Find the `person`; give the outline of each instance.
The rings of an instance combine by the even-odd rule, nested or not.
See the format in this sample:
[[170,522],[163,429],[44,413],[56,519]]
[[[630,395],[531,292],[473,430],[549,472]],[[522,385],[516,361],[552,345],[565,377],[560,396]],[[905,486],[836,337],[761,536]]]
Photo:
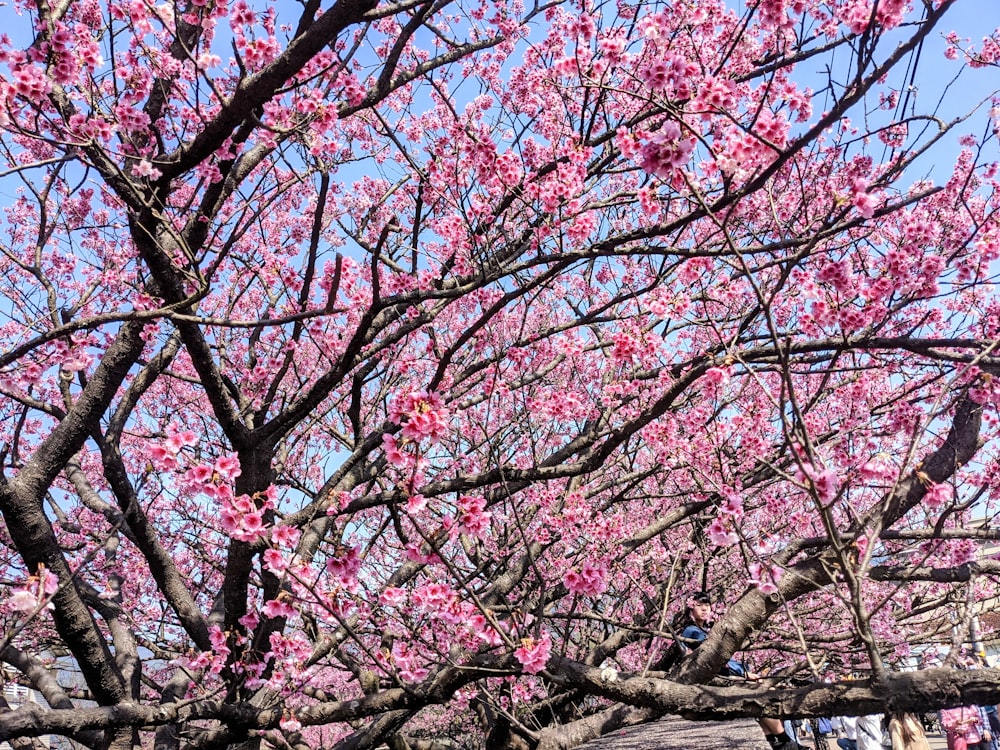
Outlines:
[[832,725],[838,732],[843,734],[843,737],[838,737],[836,741],[838,746],[842,750],[858,750],[856,721],[856,717],[850,716],[844,716],[842,717],[834,717],[831,721]]
[[882,750],[882,738],[883,734],[882,719],[880,715],[857,716],[856,725],[857,750]]
[[817,731],[821,737],[826,738],[834,733],[834,729],[831,718],[821,717],[816,720]]
[[889,723],[889,731],[891,740],[892,750],[930,750],[930,746],[925,734],[921,719],[912,714],[898,712],[892,714]]
[[988,725],[992,736],[995,742],[1000,736],[1000,716],[998,716],[998,707],[994,705],[984,707],[984,712],[986,713]]
[[[708,632],[712,626],[712,599],[707,593],[699,593],[688,599],[684,613],[676,625],[675,630],[680,630],[681,649],[694,650],[708,637]],[[786,731],[782,720],[774,718],[762,718],[757,720],[764,733],[770,747],[774,750],[806,750],[791,736]],[[746,669],[744,665],[732,657],[719,673],[725,676],[740,677],[750,680],[755,680],[760,678]]]
[[792,738],[797,739],[798,736],[793,721],[789,719],[785,719],[782,723],[783,728],[785,732],[788,736]]
[[985,721],[984,728],[989,734],[987,738],[990,740],[993,750],[997,750],[1000,745],[1000,718],[998,715],[997,706],[991,704],[991,706],[980,707]]
[[[979,719],[978,728],[981,739],[978,745],[978,750],[996,750],[996,734],[994,730],[994,723],[996,719],[996,706],[977,706],[979,713]],[[975,670],[987,666],[985,659],[981,662],[973,654],[966,654],[960,663],[965,669]],[[992,708],[993,716],[989,715]]]
[[984,706],[978,706],[980,722],[979,723],[981,738],[979,746],[980,750],[996,750],[996,737],[993,731],[989,708]]
[[[712,601],[708,595],[702,593],[691,597],[687,602],[687,608],[678,628],[681,632],[680,636],[682,647],[693,650],[708,637],[708,631],[712,626]],[[720,674],[726,676],[747,677],[747,671],[743,665],[734,658],[730,658]]]
[[952,708],[944,709],[940,712],[940,722],[946,733],[948,750],[989,750],[992,743],[988,740],[984,740],[984,729],[982,717],[980,710],[977,706],[961,706]]

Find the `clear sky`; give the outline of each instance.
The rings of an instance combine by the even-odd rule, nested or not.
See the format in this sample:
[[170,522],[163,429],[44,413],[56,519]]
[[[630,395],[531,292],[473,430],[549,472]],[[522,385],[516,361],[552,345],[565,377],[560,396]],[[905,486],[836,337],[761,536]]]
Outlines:
[[[942,120],[948,121],[967,113],[983,100],[988,100],[1000,90],[1000,70],[994,67],[974,68],[962,64],[962,56],[953,61],[945,58],[945,51],[949,45],[944,36],[953,30],[960,39],[962,48],[980,47],[984,37],[1000,31],[1000,0],[959,0],[925,42],[919,59],[909,95],[915,97],[914,108],[917,112],[937,111]],[[937,181],[950,174],[952,162],[959,150],[958,138],[966,133],[981,136],[989,126],[990,103],[988,102],[966,123],[959,126],[921,162],[920,169]],[[992,154],[984,153],[985,160],[1000,159],[1000,150],[995,138],[991,143]]]

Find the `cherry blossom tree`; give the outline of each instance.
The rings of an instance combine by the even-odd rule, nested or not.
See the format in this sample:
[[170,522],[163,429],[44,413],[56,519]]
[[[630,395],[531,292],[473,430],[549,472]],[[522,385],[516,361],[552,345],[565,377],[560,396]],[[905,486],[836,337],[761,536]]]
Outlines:
[[[957,668],[977,614],[997,598],[998,562],[983,552],[997,536],[1000,301],[993,292],[1000,257],[994,101],[918,100],[910,85],[929,65],[953,75],[1000,61],[998,38],[970,41],[949,33],[949,10],[969,0],[678,0],[655,2],[404,0],[120,2],[16,0],[0,43],[0,120],[5,208],[0,311],[0,657],[4,678],[34,688],[45,702],[0,712],[0,737],[21,750],[58,735],[90,748],[569,748],[619,727],[673,714],[711,718],[919,710],[1000,699],[1000,672]],[[718,599],[717,622],[696,652],[679,653],[675,616],[702,590]],[[736,652],[762,680],[724,680],[719,669]],[[955,163],[929,170],[935,152],[958,146]]]

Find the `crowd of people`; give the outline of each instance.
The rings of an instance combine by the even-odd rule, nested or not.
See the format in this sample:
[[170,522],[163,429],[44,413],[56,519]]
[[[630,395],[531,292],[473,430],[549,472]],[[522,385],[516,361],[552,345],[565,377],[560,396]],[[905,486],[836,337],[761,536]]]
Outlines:
[[834,739],[839,750],[881,750],[890,746],[895,750],[930,750],[923,725],[918,717],[907,713],[895,713],[888,716],[876,714],[855,717],[851,716],[836,717],[829,721],[830,731],[817,745],[818,750],[823,750],[825,744],[828,749]]
[[[866,716],[823,719],[811,725],[819,734],[821,739],[833,739],[840,750],[880,750],[891,745],[892,750],[930,750],[924,720],[910,713],[894,713],[887,715],[875,714]],[[947,738],[948,750],[1000,750],[1000,721],[996,707],[962,706],[941,710],[936,719]],[[685,608],[673,622],[675,631],[679,636],[676,644],[682,653],[689,653],[707,638],[712,625],[712,599],[703,592],[688,599]],[[757,720],[772,750],[808,750],[798,743],[798,724],[776,718],[764,718]],[[760,678],[735,658],[729,660],[720,673],[725,676],[755,680]],[[825,750],[819,738],[816,750]]]
[[877,715],[868,715],[857,717],[836,717],[831,720],[832,728],[838,733],[837,744],[841,750],[882,750],[882,740],[883,736],[882,717]]
[[[926,721],[910,713],[898,713],[885,716],[878,714],[856,717],[836,717],[818,722],[819,733],[830,749],[834,740],[839,750],[882,750],[890,745],[893,750],[931,750],[926,735]],[[969,705],[946,709],[937,713],[937,720],[947,739],[948,750],[999,750],[1000,725],[996,706],[982,707]],[[822,750],[823,743],[816,744]]]

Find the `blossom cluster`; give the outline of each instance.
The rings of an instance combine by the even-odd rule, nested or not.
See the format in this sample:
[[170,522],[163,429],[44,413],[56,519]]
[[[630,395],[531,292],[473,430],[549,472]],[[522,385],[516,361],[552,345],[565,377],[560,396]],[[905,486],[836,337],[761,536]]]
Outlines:
[[537,674],[544,669],[551,655],[551,639],[548,633],[544,633],[538,638],[527,637],[521,640],[519,647],[515,649],[514,654],[521,664],[524,671],[529,674]]
[[655,92],[664,93],[673,98],[682,99],[690,98],[692,91],[691,79],[698,73],[698,67],[693,63],[687,61],[679,55],[669,54],[651,61],[642,68],[639,73],[641,79],[649,89]]
[[576,595],[599,596],[604,592],[607,586],[608,566],[605,561],[595,562],[588,560],[577,570],[570,570],[563,575],[563,582],[569,592]]
[[59,585],[58,577],[43,565],[39,565],[37,573],[31,576],[22,584],[14,589],[5,604],[13,611],[30,614],[40,607],[52,610],[52,604],[48,601],[57,590]]
[[762,594],[767,595],[774,593],[778,591],[777,585],[781,578],[784,572],[782,568],[772,563],[757,561],[753,561],[748,566],[748,582],[759,589]]
[[671,178],[677,170],[687,165],[695,148],[696,142],[693,136],[685,136],[679,124],[672,120],[666,122],[657,130],[651,132],[645,131],[636,134],[641,144],[638,150],[638,163],[645,171],[666,180]]
[[457,530],[472,537],[483,538],[487,533],[492,516],[490,512],[486,511],[484,497],[463,495],[457,501]]
[[178,456],[184,448],[196,446],[199,441],[198,437],[192,430],[178,430],[174,429],[168,433],[166,438],[162,441],[154,444],[150,447],[150,460],[154,468],[158,471],[171,471],[179,468]]
[[273,486],[263,493],[263,501],[247,495],[239,495],[227,494],[220,499],[221,505],[220,521],[222,529],[232,538],[244,542],[251,542],[265,535],[264,512],[273,508],[277,492]]
[[725,497],[719,508],[719,513],[706,530],[710,540],[715,546],[727,546],[739,542],[739,536],[734,530],[736,525],[743,516],[743,509],[742,498],[734,493],[726,493]]
[[402,425],[402,437],[418,441],[426,438],[434,442],[441,440],[448,433],[448,411],[438,394],[421,391],[415,391],[395,399],[390,403],[388,415],[390,420]]

